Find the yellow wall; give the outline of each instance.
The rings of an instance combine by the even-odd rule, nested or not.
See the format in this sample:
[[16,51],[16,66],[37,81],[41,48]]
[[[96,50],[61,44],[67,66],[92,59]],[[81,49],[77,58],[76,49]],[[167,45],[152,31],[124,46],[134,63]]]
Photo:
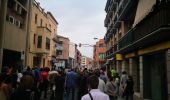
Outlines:
[[26,43],[26,31],[17,27],[17,26],[9,22],[6,22],[5,35],[4,48],[7,49],[16,51],[21,52],[21,51],[25,51]]
[[[50,19],[49,15],[46,14],[48,13],[43,12],[41,8],[42,7],[37,7],[37,5],[35,4],[33,4],[32,9],[31,27],[30,38],[30,52],[28,56],[28,62],[29,66],[33,67],[33,57],[37,57],[37,56],[41,57],[41,59],[39,67],[42,67],[43,65],[43,58],[45,58],[45,66],[50,67],[50,64],[48,63],[50,60],[51,54],[50,54],[53,49],[54,51],[54,45],[53,48],[51,47],[53,42],[51,42],[52,40],[52,34],[54,34],[54,30],[54,28],[56,32],[55,33],[57,33],[57,24],[54,22],[55,21]],[[41,48],[37,48],[38,36],[42,36],[42,43]],[[50,50],[47,50],[46,47],[46,37],[48,37],[49,38],[51,43],[50,44]],[[37,13],[37,23],[35,23],[35,16]],[[34,34],[36,34],[35,43],[34,45],[33,41],[34,43]],[[40,22],[41,24],[41,19],[43,20],[42,25],[41,27],[40,24],[41,26]],[[51,24],[51,29],[50,27]]]
[[[48,21],[51,26],[51,39],[56,38],[57,40],[57,29],[58,23],[56,23],[52,17],[48,14],[47,17],[48,17]],[[50,48],[50,56],[49,54],[50,58],[52,56],[56,56],[56,42],[53,40],[51,40],[51,41],[50,45],[51,43]]]
[[149,48],[142,49],[138,51],[138,55],[141,55],[149,53],[154,52],[161,50],[170,48],[170,41],[166,41],[168,42],[161,43],[153,46],[147,47]]

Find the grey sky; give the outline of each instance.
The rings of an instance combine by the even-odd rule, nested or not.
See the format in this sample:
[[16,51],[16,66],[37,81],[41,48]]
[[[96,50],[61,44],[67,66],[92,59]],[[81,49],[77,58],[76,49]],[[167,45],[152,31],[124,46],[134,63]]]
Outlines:
[[[95,43],[97,40],[92,39],[95,37],[99,38],[103,38],[105,33],[104,21],[105,15],[106,15],[104,10],[105,6],[107,0],[37,0],[35,1],[40,2],[40,6],[46,9],[45,10],[45,11],[49,11],[52,12],[52,13],[57,20],[59,24],[58,29],[58,34],[69,38],[71,42],[75,43],[90,44],[95,44]],[[91,47],[81,47],[79,49],[83,55],[90,57],[92,57],[93,52],[93,48]]]

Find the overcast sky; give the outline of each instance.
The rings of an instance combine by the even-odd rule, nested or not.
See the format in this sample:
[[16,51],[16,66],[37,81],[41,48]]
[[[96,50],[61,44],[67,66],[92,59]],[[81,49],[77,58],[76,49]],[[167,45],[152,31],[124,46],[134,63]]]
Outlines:
[[[40,6],[46,10],[44,11],[50,11],[54,16],[55,17],[59,24],[58,29],[58,34],[69,38],[71,42],[79,44],[79,43],[86,44],[96,44],[94,43],[98,41],[93,39],[95,37],[99,38],[103,38],[106,31],[105,27],[104,26],[104,22],[105,16],[106,14],[104,10],[105,6],[107,0],[37,0],[35,1],[40,2]],[[83,47],[83,46],[80,48],[79,49],[83,55],[90,57],[92,57],[93,53],[93,48],[91,47]]]

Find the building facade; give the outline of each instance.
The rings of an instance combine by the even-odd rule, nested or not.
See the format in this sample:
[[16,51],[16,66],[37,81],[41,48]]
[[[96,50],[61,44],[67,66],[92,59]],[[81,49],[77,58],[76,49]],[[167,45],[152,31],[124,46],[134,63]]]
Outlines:
[[27,33],[28,28],[27,23],[28,23],[29,9],[29,0],[23,0],[25,1],[19,0],[1,0],[0,3],[0,23],[1,21],[0,30],[0,66],[23,66],[25,61],[25,54],[26,42],[28,31]]
[[79,51],[77,47],[76,48],[75,60],[75,64],[74,68],[80,68],[81,67],[81,63],[82,55],[80,51]]
[[52,58],[55,58],[56,55],[55,54],[56,51],[55,51],[57,39],[56,37],[57,33],[57,26],[58,24],[56,20],[50,12],[45,12],[43,8],[40,7],[40,3],[39,3],[34,0],[33,0],[32,5],[30,9],[31,9],[31,16],[30,25],[31,25],[28,38],[28,44],[29,42],[28,51],[29,51],[27,55],[27,66],[34,67],[32,66],[45,67],[51,67],[52,65]]
[[69,59],[69,42],[70,42],[68,38],[61,36],[57,35],[57,38],[58,42],[57,40],[56,54],[56,58],[57,62],[55,64],[58,70],[59,67],[60,68],[65,68],[69,67],[68,63]]
[[81,63],[81,67],[85,68],[90,69],[92,68],[92,64],[93,60],[91,58],[84,56],[82,56]]
[[101,39],[97,42],[96,43],[94,47],[93,53],[94,67],[99,68],[104,67],[105,62],[106,64],[105,54],[106,50],[106,46],[104,42],[104,39]]
[[113,67],[119,72],[123,71],[127,71],[131,75],[132,75],[134,79],[135,99],[139,99],[144,100],[142,99],[157,100],[170,100],[170,76],[169,72],[170,66],[169,60],[170,50],[170,20],[169,21],[170,16],[169,12],[170,8],[170,0],[107,0],[106,9],[107,15],[105,21],[105,26],[107,27],[107,31],[105,37],[105,42],[107,46],[107,58],[113,58],[113,60],[110,60],[107,67]]
[[47,12],[48,21],[49,23],[49,28],[51,25],[51,31],[52,29],[51,35],[50,48],[50,52],[48,58],[48,63],[50,60],[50,65],[48,66],[52,66],[50,67],[54,66],[54,64],[56,61],[56,51],[57,41],[57,37],[58,31],[57,33],[58,27],[58,23],[56,19],[54,17],[51,12]]
[[70,42],[69,45],[69,67],[72,68],[75,66],[75,61],[76,49],[77,47],[75,43]]

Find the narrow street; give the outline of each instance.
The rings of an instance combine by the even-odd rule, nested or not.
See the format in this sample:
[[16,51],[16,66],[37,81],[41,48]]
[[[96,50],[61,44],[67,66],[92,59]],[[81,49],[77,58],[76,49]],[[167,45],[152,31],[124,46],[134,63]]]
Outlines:
[[0,0],[0,100],[170,100],[170,0]]

